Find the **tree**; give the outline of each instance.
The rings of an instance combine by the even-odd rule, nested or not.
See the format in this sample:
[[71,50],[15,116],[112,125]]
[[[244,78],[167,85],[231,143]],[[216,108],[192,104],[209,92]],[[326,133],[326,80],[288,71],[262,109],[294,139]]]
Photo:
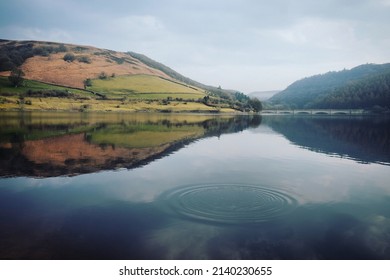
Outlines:
[[250,98],[246,95],[243,93],[239,92],[235,92],[234,94],[234,98],[238,101],[241,102],[245,102],[249,101]]
[[258,112],[262,110],[262,104],[260,100],[256,98],[251,98],[248,103],[252,107],[255,112]]
[[83,81],[84,86],[85,90],[86,88],[92,86],[92,80],[89,78],[87,78],[87,79]]
[[25,74],[20,68],[16,68],[12,70],[10,76],[8,78],[11,83],[14,87],[17,87],[23,84],[24,78],[23,78]]

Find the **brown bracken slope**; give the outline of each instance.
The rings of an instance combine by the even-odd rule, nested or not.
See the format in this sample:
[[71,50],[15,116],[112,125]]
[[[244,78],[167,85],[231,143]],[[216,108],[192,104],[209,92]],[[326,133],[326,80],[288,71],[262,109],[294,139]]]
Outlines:
[[[108,76],[114,75],[118,76],[122,75],[145,74],[157,76],[172,80],[173,79],[161,71],[148,66],[134,57],[127,53],[119,52],[87,46],[82,46],[47,42],[25,41],[16,41],[0,40],[0,48],[5,49],[21,50],[30,52],[31,57],[26,58],[20,67],[25,74],[25,78],[58,85],[80,88],[84,87],[83,81],[88,78],[95,79],[103,72]],[[63,57],[67,54],[71,54],[75,57],[73,61],[65,61]],[[9,71],[1,71],[0,75],[5,76],[9,76]]]

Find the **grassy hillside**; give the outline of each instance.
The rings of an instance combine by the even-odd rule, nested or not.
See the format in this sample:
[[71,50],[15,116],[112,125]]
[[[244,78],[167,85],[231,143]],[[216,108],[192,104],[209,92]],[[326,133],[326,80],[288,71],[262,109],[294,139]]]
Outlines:
[[[202,93],[150,93],[127,93],[120,91],[110,91],[103,99],[101,95],[93,94],[91,91],[46,84],[41,82],[25,80],[22,86],[17,87],[13,87],[6,77],[0,77],[0,110],[3,111],[103,111],[146,112],[207,112],[212,113],[223,112],[227,113],[236,111],[228,107],[216,107],[206,105],[196,98],[204,96]],[[196,99],[189,101],[183,97],[190,97]],[[115,79],[104,81],[109,83],[115,81]]]
[[177,98],[194,99],[203,98],[205,95],[203,90],[192,87],[155,76],[147,75],[133,75],[129,76],[121,76],[102,79],[96,79],[92,81],[92,86],[87,88],[89,89],[109,96],[119,96],[131,98],[158,99],[163,99],[169,96]]
[[71,89],[67,87],[48,84],[36,81],[28,80],[24,80],[23,85],[18,87],[12,86],[6,77],[0,77],[0,94],[7,95],[7,93],[12,94],[23,94],[30,90],[31,91],[39,92],[40,91],[62,91],[71,93],[76,94],[82,96],[91,96],[91,93],[84,90],[78,89]]
[[[86,46],[48,42],[32,41],[18,41],[0,40],[0,77],[3,76],[0,85],[0,110],[50,110],[113,111],[208,112],[259,111],[261,104],[238,92],[227,91],[220,88],[206,86],[183,76],[166,66],[142,55],[129,52],[126,53]],[[16,70],[23,73],[26,82],[15,87],[7,83],[6,77],[13,76]]]
[[390,73],[390,63],[379,65],[371,64],[361,65],[350,70],[345,70],[337,72],[329,72],[325,74],[309,77],[295,82],[282,91],[275,95],[268,101],[271,105],[276,106],[294,108],[329,108],[330,105],[333,108],[349,108],[364,109],[376,106],[390,106],[390,83],[387,77]]
[[98,78],[102,73],[119,76],[124,75],[147,74],[166,78],[170,80],[170,77],[161,71],[148,66],[126,53],[119,52],[92,47],[48,42],[26,41],[8,41],[4,40],[0,42],[0,75],[9,75],[8,71],[16,67],[21,68],[25,74],[26,79],[35,80],[43,82],[66,86],[74,87],[82,89],[84,86],[84,80]]
[[156,61],[144,55],[138,53],[132,52],[128,52],[128,54],[142,62],[147,65],[153,68],[161,71],[173,79],[194,87],[200,88],[206,91],[208,94],[220,97],[221,98],[234,98],[235,90],[229,90],[221,89],[220,87],[216,87],[203,84],[184,76],[163,64]]

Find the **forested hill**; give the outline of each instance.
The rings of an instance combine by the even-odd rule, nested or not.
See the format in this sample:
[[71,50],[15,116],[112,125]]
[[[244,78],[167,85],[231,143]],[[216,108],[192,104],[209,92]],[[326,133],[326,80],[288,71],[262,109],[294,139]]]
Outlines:
[[390,108],[390,63],[385,64],[367,64],[358,66],[350,70],[345,70],[337,72],[331,72],[302,79],[295,82],[269,100],[269,104],[272,106],[288,108],[317,108],[370,109]]

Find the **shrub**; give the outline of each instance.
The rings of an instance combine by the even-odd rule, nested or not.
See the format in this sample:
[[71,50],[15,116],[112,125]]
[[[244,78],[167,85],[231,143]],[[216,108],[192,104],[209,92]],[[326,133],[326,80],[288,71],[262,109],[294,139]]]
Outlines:
[[67,52],[68,51],[67,47],[63,44],[61,44],[57,47],[56,52]]
[[92,105],[86,104],[82,104],[84,105],[81,105],[79,110],[80,112],[84,112],[92,107],[90,106]]
[[78,57],[77,60],[82,63],[85,63],[90,64],[91,62],[90,58],[86,56],[80,56],[82,57]]
[[85,89],[87,87],[93,86],[92,85],[92,80],[89,78],[87,78],[87,79],[83,81]]
[[111,57],[112,61],[113,60],[118,64],[122,64],[126,61],[125,60],[124,58],[119,58],[112,56]]
[[77,46],[72,49],[77,52],[82,52],[88,50],[88,48],[87,47]]
[[74,54],[70,53],[66,53],[63,58],[64,60],[64,61],[68,62],[72,62],[76,59],[75,58]]
[[52,53],[54,52],[54,48],[50,46],[42,46],[34,48],[34,54],[39,56],[43,56],[47,57],[48,56]]
[[107,79],[107,74],[105,72],[101,72],[99,75],[99,79],[103,79],[101,80]]

